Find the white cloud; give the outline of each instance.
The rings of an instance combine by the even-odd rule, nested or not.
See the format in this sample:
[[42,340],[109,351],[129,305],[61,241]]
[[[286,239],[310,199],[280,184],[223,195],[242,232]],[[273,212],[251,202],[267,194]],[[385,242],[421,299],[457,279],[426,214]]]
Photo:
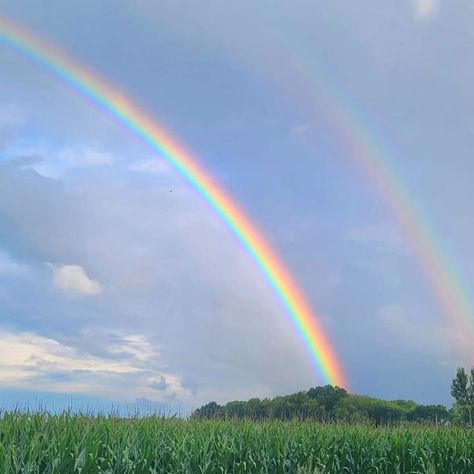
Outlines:
[[22,157],[35,157],[32,162],[25,165],[24,168],[30,168],[34,170],[42,176],[54,179],[60,179],[70,170],[81,168],[97,168],[101,166],[108,166],[114,164],[115,160],[114,155],[110,152],[96,150],[87,146],[82,146],[68,147],[57,149],[52,149],[43,145],[35,146],[21,143],[15,145],[9,149],[9,153],[13,156]]
[[414,6],[415,8],[415,13],[416,17],[422,19],[430,17],[434,15],[438,12],[439,6],[439,0],[415,0]]
[[120,338],[120,343],[111,346],[107,349],[111,353],[126,353],[134,357],[139,360],[144,361],[150,360],[154,357],[155,353],[149,342],[143,336],[139,335],[130,335],[128,336],[124,336]]
[[53,279],[56,286],[61,289],[84,295],[93,295],[102,293],[102,287],[100,283],[89,278],[83,268],[77,265],[51,265],[53,269]]
[[[165,397],[171,394],[185,395],[186,391],[182,388],[180,378],[156,367],[156,361],[160,359],[159,355],[151,346],[144,336],[136,335],[116,339],[112,352],[127,354],[134,352],[134,342],[139,341],[143,347],[147,346],[147,361],[151,367],[144,367],[143,360],[132,356],[115,358],[112,353],[110,357],[104,356],[95,356],[51,338],[46,337],[30,332],[13,333],[0,330],[0,386],[9,388],[32,389],[36,391],[52,391],[72,393],[84,393],[100,395],[112,395],[116,398],[126,399],[140,396],[157,397],[157,386],[161,392],[168,392]],[[105,346],[110,347],[105,340]]]

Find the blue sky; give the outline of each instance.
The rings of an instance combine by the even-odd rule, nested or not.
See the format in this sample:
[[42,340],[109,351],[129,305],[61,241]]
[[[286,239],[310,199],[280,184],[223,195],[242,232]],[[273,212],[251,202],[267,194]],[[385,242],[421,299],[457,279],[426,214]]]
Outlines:
[[[382,6],[377,1],[289,2],[171,2],[158,0],[61,2],[24,1],[19,4],[0,0],[0,13],[25,25],[112,81],[183,141],[254,219],[292,271],[319,316],[349,378],[352,391],[391,399],[410,398],[424,403],[450,403],[449,384],[457,365],[472,363],[458,349],[452,329],[385,201],[357,167],[317,102],[311,86],[324,78],[331,91],[383,147],[416,203],[428,217],[442,247],[464,281],[470,299],[473,295],[474,249],[471,189],[474,114],[472,90],[474,67],[468,59],[473,49],[474,2],[468,1],[405,0]],[[178,175],[137,140],[58,81],[3,46],[0,52],[0,397],[3,403],[68,403],[100,405],[144,403],[191,407],[212,399],[216,401],[291,393],[321,383],[295,330],[251,260],[228,231]]]

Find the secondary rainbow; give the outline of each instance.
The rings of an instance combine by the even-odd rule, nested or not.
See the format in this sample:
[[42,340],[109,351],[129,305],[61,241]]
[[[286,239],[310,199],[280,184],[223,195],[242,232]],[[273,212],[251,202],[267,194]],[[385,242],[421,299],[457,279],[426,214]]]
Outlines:
[[390,154],[366,125],[361,116],[354,111],[350,104],[334,86],[334,82],[325,76],[320,66],[311,67],[311,61],[299,61],[283,46],[279,51],[278,75],[272,70],[269,75],[279,77],[284,73],[292,88],[290,93],[300,97],[300,102],[319,111],[331,127],[337,138],[337,143],[354,162],[376,189],[392,212],[431,289],[443,311],[449,318],[458,349],[463,352],[466,363],[473,363],[474,310],[468,296],[468,292],[459,274],[443,249],[426,215],[420,208],[399,176]]
[[313,361],[325,382],[341,386],[347,387],[347,381],[336,355],[314,313],[288,271],[249,218],[188,151],[160,125],[127,97],[86,67],[70,57],[48,42],[8,19],[0,16],[0,41],[17,51],[30,60],[40,65],[72,87],[139,137],[156,152],[170,163],[203,198],[232,231],[256,263],[277,295],[305,342]]

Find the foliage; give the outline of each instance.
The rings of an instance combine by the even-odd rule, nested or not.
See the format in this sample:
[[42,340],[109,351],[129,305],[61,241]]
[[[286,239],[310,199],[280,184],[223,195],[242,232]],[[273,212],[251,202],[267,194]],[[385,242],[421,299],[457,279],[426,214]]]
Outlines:
[[399,400],[395,401],[387,401],[371,397],[348,394],[344,389],[329,385],[322,387],[317,387],[290,395],[261,400],[257,398],[247,401],[233,401],[221,406],[214,402],[205,405],[194,412],[192,417],[209,419],[216,418],[249,418],[254,420],[275,419],[283,420],[300,419],[311,419],[319,421],[342,421],[351,423],[370,422],[377,425],[384,424],[395,424],[404,421],[443,423],[450,420],[450,415],[445,406],[419,405],[412,401]]
[[360,419],[366,419],[371,421],[378,425],[383,424],[392,424],[401,421],[405,413],[403,409],[397,403],[374,398],[365,396],[350,395],[344,398],[336,407],[335,414],[335,418],[344,420],[350,422],[358,421]]
[[201,407],[200,410],[201,417],[209,419],[219,418],[222,416],[223,412],[223,407],[215,402],[209,402]]
[[407,419],[410,421],[417,421],[415,422],[427,421],[435,423],[444,423],[448,422],[451,418],[449,411],[442,405],[417,405],[414,409],[407,414]]
[[149,418],[121,419],[110,417],[91,417],[68,414],[60,415],[7,413],[0,419],[0,473],[35,473],[48,474],[79,473],[83,474],[114,473],[126,474],[181,473],[276,473],[323,473],[384,474],[407,473],[474,473],[474,431],[460,427],[437,427],[422,425],[391,427],[380,427],[326,423],[322,424],[309,420],[304,421],[196,420]]
[[463,419],[466,418],[471,426],[473,425],[474,403],[474,366],[468,375],[464,368],[458,368],[456,375],[452,382],[451,389],[451,394],[455,399]]

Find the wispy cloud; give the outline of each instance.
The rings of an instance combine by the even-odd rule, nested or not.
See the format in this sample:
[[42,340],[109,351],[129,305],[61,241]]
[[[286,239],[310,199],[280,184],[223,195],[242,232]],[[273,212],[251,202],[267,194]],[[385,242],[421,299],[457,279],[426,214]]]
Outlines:
[[[110,339],[105,337],[104,343],[107,349],[103,356],[92,355],[83,349],[76,348],[58,340],[31,332],[14,332],[0,331],[0,387],[12,389],[31,389],[43,391],[113,395],[121,399],[132,399],[137,396],[146,395],[153,398],[157,391],[162,392],[164,398],[187,394],[178,377],[166,371],[160,370],[156,365],[156,361],[160,359],[159,354],[154,350],[144,336],[138,335],[113,339],[114,343],[110,346]],[[135,357],[136,341],[140,341],[142,347],[146,346],[145,356]],[[128,357],[115,358],[113,354],[117,352],[128,353]],[[116,393],[119,387],[122,393]]]
[[129,170],[137,172],[154,173],[166,173],[171,171],[170,167],[164,160],[157,158],[152,159],[140,161],[134,163],[129,166]]
[[100,151],[87,147],[82,149],[64,149],[59,154],[59,160],[60,160],[70,165],[79,166],[94,166],[109,165],[114,163],[114,157],[111,153]]
[[60,179],[69,171],[84,168],[95,168],[114,165],[116,158],[113,153],[95,149],[89,146],[75,146],[59,148],[52,148],[42,145],[36,145],[21,143],[9,147],[8,151],[11,156],[19,157],[24,160],[26,157],[30,158],[30,163],[25,164],[24,167],[33,169],[41,175],[45,177],[56,179]]
[[156,354],[148,341],[143,336],[137,335],[130,335],[128,336],[123,336],[119,338],[119,343],[111,345],[108,349],[108,352],[112,354],[127,354],[141,361],[151,360]]

